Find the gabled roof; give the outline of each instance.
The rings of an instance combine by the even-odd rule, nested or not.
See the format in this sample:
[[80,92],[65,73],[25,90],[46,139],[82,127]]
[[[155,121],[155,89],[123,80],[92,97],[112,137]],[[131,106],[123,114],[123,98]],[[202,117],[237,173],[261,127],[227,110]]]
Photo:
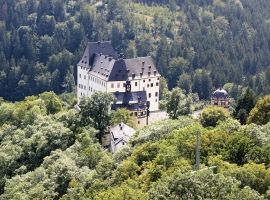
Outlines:
[[129,70],[129,74],[131,77],[134,76],[140,78],[140,77],[145,78],[146,78],[150,76],[160,76],[154,64],[153,59],[149,56],[145,57],[141,57],[129,59],[126,59],[125,62],[127,70]]
[[111,42],[90,42],[87,47],[81,59],[78,64],[78,66],[89,68],[90,72],[103,79],[109,81],[126,81],[127,77],[132,77],[132,79],[137,79],[151,77],[155,76],[159,77],[160,75],[157,70],[154,64],[153,59],[149,56],[145,57],[141,57],[129,59],[118,58],[117,54],[114,51],[110,43]]
[[123,136],[128,136],[129,138],[137,131],[131,127],[123,123],[120,123],[110,129],[110,131],[113,137],[113,140],[115,140],[125,137]]
[[114,65],[116,61],[110,57],[98,54],[94,54],[93,56],[93,60],[91,66],[92,66],[90,72],[96,74],[94,75],[104,80],[108,80],[111,73],[113,69]]
[[116,60],[118,59],[118,57],[111,45],[112,44],[108,41],[103,41],[105,42],[89,42],[87,46],[81,59],[78,64],[80,66],[90,68],[88,67],[92,65],[91,64],[94,54],[98,54],[105,55],[109,56]]
[[131,103],[146,102],[147,100],[147,98],[146,91],[137,91],[135,92],[115,92],[114,94],[116,98],[116,104],[126,104]]

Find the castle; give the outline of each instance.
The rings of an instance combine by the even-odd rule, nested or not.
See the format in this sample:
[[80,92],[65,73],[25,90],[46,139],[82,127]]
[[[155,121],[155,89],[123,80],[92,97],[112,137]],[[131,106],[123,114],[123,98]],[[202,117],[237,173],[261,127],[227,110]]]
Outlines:
[[142,127],[147,124],[147,110],[154,111],[158,110],[159,102],[159,82],[160,76],[154,64],[153,60],[150,56],[127,59],[123,59],[123,54],[117,55],[109,42],[89,42],[80,61],[77,65],[77,97],[79,102],[82,96],[90,97],[95,91],[112,92],[116,96],[117,100],[112,106],[112,109],[116,109],[120,107],[125,107],[131,111],[133,115],[137,117],[138,121],[137,120],[138,127]]

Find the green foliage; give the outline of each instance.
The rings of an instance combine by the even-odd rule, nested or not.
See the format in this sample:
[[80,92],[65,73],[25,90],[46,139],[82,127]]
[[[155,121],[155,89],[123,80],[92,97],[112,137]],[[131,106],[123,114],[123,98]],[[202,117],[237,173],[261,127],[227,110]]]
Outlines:
[[135,117],[130,115],[131,114],[130,111],[125,108],[119,108],[114,112],[112,112],[112,115],[111,124],[114,126],[122,122],[127,125],[133,128],[136,128],[135,119]]
[[94,197],[94,199],[99,200],[124,200],[128,199],[133,200],[141,199],[143,200],[147,200],[149,199],[147,195],[140,190],[135,188],[135,189],[125,184],[123,184],[121,185],[116,187],[110,188],[110,189],[106,191],[100,192]]
[[200,119],[201,124],[205,127],[214,127],[216,126],[218,121],[224,121],[230,118],[230,114],[224,108],[220,107],[208,106],[210,107],[205,108],[201,114]]
[[[149,191],[149,195],[150,199],[180,199],[182,198],[187,199],[194,198],[198,199],[202,198],[211,199],[230,199],[228,198],[231,194],[235,194],[241,190],[239,186],[239,182],[233,178],[227,177],[221,174],[214,174],[211,170],[207,170],[199,172],[183,172],[179,170],[174,173],[169,177],[165,177],[154,183]],[[248,192],[253,193],[252,190]]]
[[253,90],[248,87],[245,91],[245,93],[239,97],[238,101],[236,106],[234,116],[235,114],[236,119],[240,119],[239,120],[241,124],[245,124],[248,116],[250,112],[254,107],[256,103],[256,96]]
[[62,106],[61,101],[57,95],[53,92],[45,92],[39,95],[39,96],[45,103],[47,111],[47,114],[54,114],[61,111],[62,110]]
[[168,91],[168,85],[166,79],[164,77],[160,77],[159,85],[160,83],[159,88],[159,99],[161,100],[165,98],[165,95]]
[[195,124],[194,120],[190,119],[192,118],[181,116],[183,117],[180,117],[176,120],[170,120],[172,119],[167,120],[154,122],[154,123],[148,126],[146,126],[135,133],[133,137],[131,138],[130,143],[134,146],[142,144],[146,142],[150,141],[154,142],[164,138],[173,133],[173,130],[190,126]]
[[270,120],[270,95],[268,95],[263,98],[264,99],[259,99],[256,104],[254,108],[251,110],[248,118],[247,121],[248,124],[253,123],[255,123],[261,125],[268,123]]
[[166,95],[166,106],[167,112],[169,115],[171,119],[176,119],[180,116],[183,115],[187,115],[191,113],[191,99],[190,97],[185,95],[180,88],[176,87]]
[[111,93],[101,92],[100,91],[95,93],[90,97],[92,98],[82,98],[80,102],[80,106],[81,110],[79,114],[81,118],[80,118],[82,127],[83,126],[92,125],[95,129],[99,131],[99,133],[95,136],[100,139],[101,139],[102,135],[106,132],[105,131],[110,124],[111,117],[111,113],[109,113],[109,107],[111,102],[113,102],[115,97]]
[[[91,123],[87,113],[82,119],[73,109],[68,111],[61,108],[62,103],[54,94],[49,95],[25,97],[40,94],[46,91],[53,91],[57,94],[73,91],[76,79],[76,65],[81,56],[88,41],[111,40],[117,53],[124,52],[127,58],[138,56],[152,56],[159,71],[163,77],[160,81],[160,93],[164,108],[166,98],[165,91],[178,85],[188,93],[196,92],[200,99],[208,100],[213,87],[224,85],[230,96],[237,100],[244,90],[235,107],[237,112],[235,117],[244,123],[252,103],[253,95],[243,88],[250,87],[259,97],[269,94],[269,33],[269,1],[207,1],[156,0],[150,1],[136,0],[140,4],[129,1],[97,1],[29,0],[23,1],[0,1],[0,86],[1,96],[10,102],[26,99],[22,102],[10,103],[0,101],[0,199],[184,199],[263,199],[262,195],[269,199],[269,169],[270,162],[269,129],[267,103],[261,101],[250,115],[250,125],[242,126],[236,121],[228,117],[225,121],[217,121],[217,117],[211,116],[215,124],[212,130],[205,129],[191,118],[181,117],[176,120],[166,120],[157,122],[138,131],[131,140],[132,147],[127,145],[113,155],[104,152],[96,142],[95,136],[98,132],[89,126],[81,127]],[[198,132],[201,136],[201,167],[216,165],[215,174],[210,171],[189,172],[193,167],[195,156],[195,137]],[[73,105],[71,98],[64,95],[62,100]],[[164,81],[168,79],[169,89]]]
[[112,178],[114,183],[120,183],[130,178],[135,178],[139,175],[137,174],[140,169],[140,168],[136,163],[131,160],[127,159],[128,160],[125,160],[116,167],[118,168],[114,171],[113,176]]
[[247,155],[254,147],[254,141],[243,134],[241,133],[235,133],[228,139],[226,143],[227,153],[227,158],[230,162],[235,163],[239,165],[242,165],[247,162]]

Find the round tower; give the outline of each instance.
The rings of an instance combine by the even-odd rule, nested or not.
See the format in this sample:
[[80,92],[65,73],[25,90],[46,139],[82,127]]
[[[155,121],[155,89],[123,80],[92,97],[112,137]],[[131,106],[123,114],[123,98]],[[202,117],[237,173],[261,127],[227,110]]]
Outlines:
[[229,94],[221,87],[220,88],[213,92],[211,98],[211,105],[214,106],[222,107],[224,108],[228,111],[229,111],[230,103],[230,98]]

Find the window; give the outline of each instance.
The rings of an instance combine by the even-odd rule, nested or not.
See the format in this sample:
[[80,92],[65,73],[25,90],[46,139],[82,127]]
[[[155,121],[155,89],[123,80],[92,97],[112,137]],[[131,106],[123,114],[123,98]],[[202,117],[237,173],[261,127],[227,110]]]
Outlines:
[[135,112],[134,115],[137,116],[137,112]]
[[158,92],[156,92],[155,94],[156,98],[158,96]]
[[156,82],[156,86],[160,85],[158,84],[160,83]]
[[125,85],[127,84],[123,83],[123,87],[127,86]]
[[84,90],[86,90],[86,86],[84,84]]
[[111,83],[111,88],[114,88],[114,83]]
[[142,81],[145,82],[145,80]]
[[149,87],[149,84],[147,84],[147,87]]
[[140,121],[138,121],[138,124],[140,124]]
[[151,93],[149,93],[148,97],[151,98]]
[[120,83],[117,83],[117,88],[120,88]]
[[157,99],[155,99],[155,102],[157,102]]
[[153,83],[151,83],[151,87],[153,87]]
[[137,82],[135,82],[135,86],[137,86]]
[[159,80],[159,77],[156,79]]
[[86,75],[84,75],[84,79],[86,79]]
[[79,78],[81,78],[81,74],[79,74]]
[[79,83],[79,89],[81,87]]
[[145,87],[143,87],[143,91],[145,91]]
[[89,87],[89,92],[90,90],[90,85]]
[[122,145],[125,145],[125,142],[122,142]]
[[91,88],[91,93],[92,91],[92,86]]
[[151,82],[151,79],[149,79],[149,82]]

